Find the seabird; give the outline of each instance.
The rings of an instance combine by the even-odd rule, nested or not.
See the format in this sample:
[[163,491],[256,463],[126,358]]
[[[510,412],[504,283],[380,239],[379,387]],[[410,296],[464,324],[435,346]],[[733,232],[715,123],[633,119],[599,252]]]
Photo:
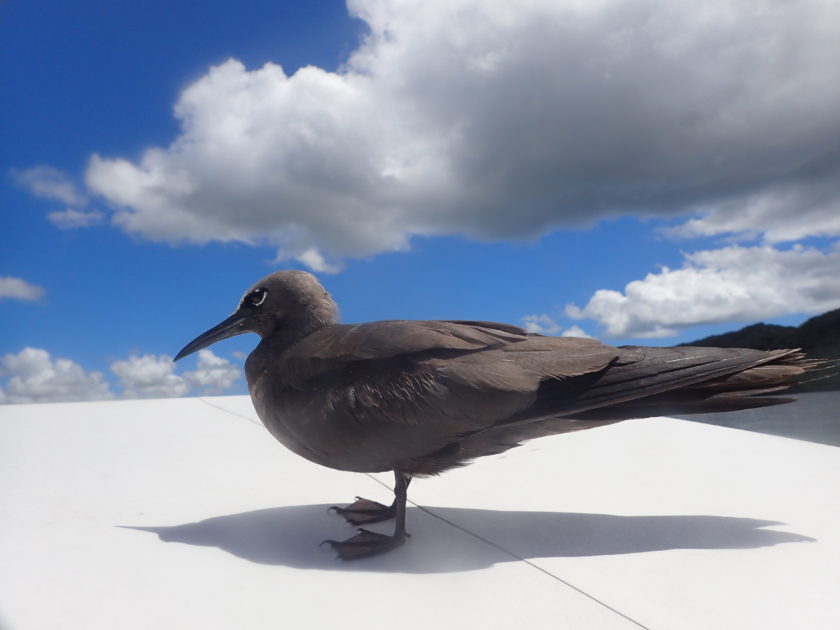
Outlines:
[[534,438],[600,426],[632,418],[736,410],[788,402],[794,399],[763,396],[785,388],[822,363],[791,349],[765,351],[727,348],[610,346],[593,339],[543,336],[512,325],[478,321],[383,321],[359,324],[339,324],[336,304],[312,273],[286,269],[266,276],[247,290],[232,315],[186,345],[175,357],[175,361],[223,339],[251,331],[262,339],[246,361],[245,370],[252,402],[265,427],[287,448],[312,462],[335,469],[367,473],[394,471],[395,499],[389,507],[360,497],[349,506],[332,508],[355,526],[396,518],[394,534],[387,535],[363,529],[346,541],[326,540],[344,561],[378,554],[402,545],[406,538],[405,516],[407,489],[413,477],[434,475],[482,456],[500,453]]

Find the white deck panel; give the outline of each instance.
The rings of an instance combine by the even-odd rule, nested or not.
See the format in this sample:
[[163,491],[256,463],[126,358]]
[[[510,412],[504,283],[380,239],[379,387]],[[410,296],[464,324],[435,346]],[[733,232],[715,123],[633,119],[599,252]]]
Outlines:
[[247,397],[0,406],[0,626],[5,630],[147,628],[373,628],[484,627],[655,628],[840,628],[840,448],[664,418],[640,420],[537,441],[432,479],[415,480],[409,492],[408,526],[412,536],[405,546],[385,556],[351,563],[338,562],[319,540],[350,537],[354,530],[326,508],[361,495],[388,502],[391,476],[344,473],[318,467],[283,449],[259,424]]

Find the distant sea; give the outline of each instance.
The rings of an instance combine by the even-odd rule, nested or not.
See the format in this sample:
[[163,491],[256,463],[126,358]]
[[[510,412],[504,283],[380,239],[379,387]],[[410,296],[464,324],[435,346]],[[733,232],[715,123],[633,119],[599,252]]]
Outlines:
[[840,446],[840,391],[830,391],[795,394],[790,396],[797,398],[797,402],[768,407],[716,414],[701,414],[686,416],[675,416],[688,420],[764,433],[836,446]]

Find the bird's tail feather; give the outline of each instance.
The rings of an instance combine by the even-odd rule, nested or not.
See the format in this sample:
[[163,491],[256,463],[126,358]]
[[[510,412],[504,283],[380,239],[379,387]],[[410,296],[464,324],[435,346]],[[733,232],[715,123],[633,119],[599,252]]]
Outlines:
[[786,402],[790,399],[756,397],[785,389],[825,366],[827,361],[806,358],[798,349],[766,350],[690,347],[660,348],[625,346],[614,363],[601,372],[574,379],[545,383],[540,392],[538,400],[523,417],[511,419],[516,422],[556,417],[571,417],[586,419],[624,418],[743,409]]
[[766,353],[761,352],[766,356],[754,360],[753,366],[716,376],[702,378],[662,392],[609,406],[589,409],[576,416],[582,420],[625,419],[655,415],[679,415],[733,411],[782,404],[795,401],[793,397],[767,396],[788,389],[792,386],[829,376],[836,363],[829,360],[809,359],[797,350],[780,350]]

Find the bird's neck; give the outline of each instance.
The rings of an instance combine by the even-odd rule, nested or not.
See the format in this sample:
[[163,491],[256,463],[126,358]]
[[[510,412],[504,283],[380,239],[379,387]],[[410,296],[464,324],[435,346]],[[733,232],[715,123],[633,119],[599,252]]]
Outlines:
[[250,392],[255,401],[265,395],[266,391],[263,384],[267,378],[270,382],[285,384],[292,379],[293,374],[289,372],[290,366],[284,359],[290,349],[302,339],[324,326],[305,328],[287,326],[277,329],[270,334],[263,336],[260,342],[247,358],[245,366],[245,370]]
[[269,333],[263,336],[258,347],[276,356],[288,349],[301,339],[322,327],[324,324],[309,320],[302,322],[290,321],[286,320]]

